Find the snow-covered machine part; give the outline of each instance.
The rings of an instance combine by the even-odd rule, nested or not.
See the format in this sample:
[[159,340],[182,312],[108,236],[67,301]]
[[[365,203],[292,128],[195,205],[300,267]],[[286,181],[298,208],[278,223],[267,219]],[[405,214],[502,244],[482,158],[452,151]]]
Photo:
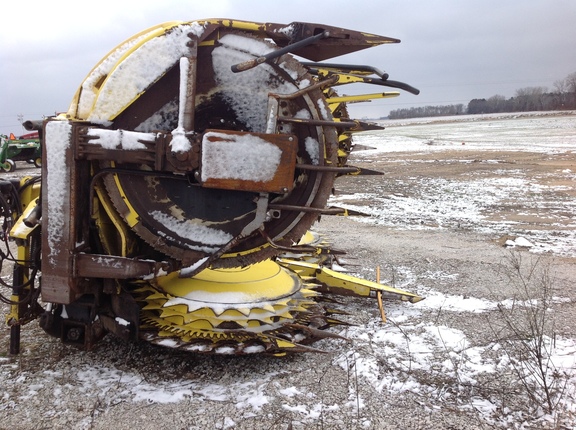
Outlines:
[[[332,293],[418,302],[419,296],[329,270],[335,254],[323,243],[307,240],[307,232],[320,216],[342,212],[325,207],[338,175],[363,173],[345,164],[352,149],[352,133],[370,126],[349,118],[345,103],[398,96],[397,91],[340,97],[334,88],[345,84],[362,83],[399,88],[417,94],[418,89],[390,79],[374,67],[317,62],[358,50],[400,40],[318,24],[296,22],[288,25],[227,20],[203,20],[165,23],[142,32],[117,46],[95,66],[79,87],[66,113],[27,126],[40,132],[43,152],[41,177],[0,183],[3,228],[18,245],[18,255],[2,254],[15,262],[11,298],[1,297],[12,306],[7,321],[12,331],[11,353],[18,351],[20,326],[37,317],[46,332],[88,350],[108,331],[128,341],[138,339],[197,352],[231,354],[263,352],[276,355],[313,349],[308,344],[332,334],[326,328],[344,323],[334,318],[326,295]],[[313,61],[300,62],[295,56]]]

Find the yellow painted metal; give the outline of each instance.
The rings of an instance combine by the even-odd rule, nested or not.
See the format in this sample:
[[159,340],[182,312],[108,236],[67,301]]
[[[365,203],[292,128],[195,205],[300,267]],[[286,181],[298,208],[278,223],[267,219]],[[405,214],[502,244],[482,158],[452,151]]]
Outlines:
[[[86,119],[78,117],[79,102],[83,91],[92,91],[94,95],[93,107],[95,103],[100,89],[111,72],[119,66],[124,59],[145,43],[165,33],[170,29],[182,23],[182,21],[171,21],[154,26],[140,32],[118,45],[113,49],[97,63],[87,76],[75,94],[66,115],[67,118],[76,119]],[[106,76],[101,77],[97,82],[90,82],[90,78],[102,66],[104,62],[116,61],[114,65]],[[118,58],[115,54],[121,51],[123,47],[128,47],[123,55]]]
[[129,227],[134,227],[139,221],[140,223],[139,215],[131,204],[128,198],[125,193],[118,177],[118,175],[114,174],[113,177],[118,191],[121,197],[125,203],[127,207],[129,212],[125,216],[126,221]]
[[31,202],[39,197],[40,193],[40,189],[41,187],[39,182],[34,183],[33,185],[22,188],[25,184],[34,179],[35,177],[27,176],[20,179],[20,194],[21,210],[24,211],[29,204]]
[[231,304],[249,303],[263,301],[276,301],[294,294],[300,289],[300,283],[296,276],[269,259],[243,268],[205,269],[193,278],[180,278],[178,272],[174,272],[166,276],[157,278],[155,281],[162,290],[175,297],[183,297],[199,301],[207,301],[212,303]]
[[241,256],[245,256],[256,253],[262,250],[270,247],[271,245],[267,243],[261,246],[243,251],[236,252],[232,253],[224,254],[219,258],[223,259],[230,258]]
[[[146,43],[158,37],[166,34],[170,30],[183,22],[175,21],[173,22],[165,23],[153,28],[146,32],[138,38],[132,37],[128,42],[134,44],[120,57],[99,86],[98,89],[105,86],[108,77],[112,75],[117,68],[121,66],[122,62],[132,55],[134,52]],[[123,109],[117,112],[113,112],[111,116],[105,119],[110,121],[112,120],[141,96],[142,92],[140,92],[130,101],[125,105]],[[99,95],[99,90],[93,104],[94,106]]]
[[124,256],[128,256],[129,248],[128,237],[130,233],[126,225],[120,217],[111,202],[109,197],[101,184],[95,184],[95,190],[99,205],[95,203],[94,207],[97,208],[101,207],[105,212],[108,218],[112,224],[118,236],[109,237],[105,234],[106,230],[103,225],[105,218],[97,213],[92,214],[99,231],[102,232],[101,239],[104,245],[108,250],[113,249],[113,244],[110,242],[117,242],[119,238],[120,248],[119,255]]
[[16,303],[21,299],[18,295],[11,295],[10,299],[12,303],[10,306],[10,310],[8,314],[6,316],[6,325],[11,326],[19,321],[20,317],[19,307]]
[[[203,348],[202,344],[210,350],[227,346],[235,350],[243,351],[243,341],[269,347],[274,355],[283,355],[287,350],[300,351],[307,348],[286,338],[286,326],[295,325],[294,331],[307,324],[311,307],[318,306],[314,299],[319,293],[309,289],[295,273],[271,260],[267,260],[244,268],[224,269],[207,269],[192,278],[179,277],[177,273],[158,278],[151,285],[134,290],[138,301],[146,303],[142,310],[142,330],[157,330],[157,339],[167,339],[171,342],[189,344],[191,348]],[[327,324],[339,324],[330,320]]]
[[[195,23],[205,26],[211,24],[222,24],[226,27],[234,28],[240,30],[252,32],[256,32],[261,31],[263,25],[253,22],[230,20],[200,20],[198,21],[172,21],[163,23],[149,28],[135,35],[118,45],[99,61],[87,76],[75,94],[66,115],[67,119],[86,119],[84,114],[80,115],[78,114],[80,102],[83,92],[93,92],[88,96],[92,101],[92,109],[94,108],[100,95],[100,89],[105,87],[107,80],[122,63],[141,47],[156,38],[165,35],[172,29],[177,26]],[[119,111],[110,113],[108,117],[103,119],[111,121],[141,96],[142,93],[139,93]],[[113,65],[105,65],[108,72],[97,79],[93,78],[98,75],[98,69],[102,67],[107,62]],[[214,40],[209,40],[200,42],[200,46],[210,46],[214,44]]]
[[385,285],[344,274],[318,265],[314,263],[285,259],[281,259],[277,262],[295,271],[301,276],[313,277],[320,283],[326,287],[328,291],[341,292],[346,291],[348,294],[363,297],[376,297],[376,292],[381,291],[384,298],[393,299],[415,303],[423,299],[421,297],[412,293]]
[[29,214],[36,208],[39,203],[38,198],[29,202],[27,206],[22,215],[18,218],[13,226],[10,231],[10,237],[17,239],[27,239],[34,229],[36,229],[41,224],[38,224],[32,227],[27,226],[24,221]]
[[365,77],[343,72],[338,73],[325,69],[319,69],[318,72],[319,77],[332,77],[336,75],[337,79],[334,85],[340,85],[354,83],[365,83]]
[[[262,24],[247,21],[235,20],[222,20],[222,22],[225,27],[229,27],[241,30],[249,31],[254,32],[260,31],[262,27]],[[212,23],[216,23],[216,20],[209,20],[203,22]]]
[[[28,176],[20,179],[20,201],[23,214],[16,221],[10,232],[10,236],[17,240],[17,259],[16,264],[20,264],[24,267],[23,280],[24,284],[28,282],[28,269],[25,262],[29,261],[30,254],[29,239],[30,234],[34,231],[37,226],[31,228],[26,226],[23,221],[37,205],[40,192],[40,184],[38,183],[21,188],[30,181],[33,177]],[[12,294],[10,300],[14,303],[10,305],[10,310],[6,317],[6,321],[9,326],[17,322],[21,324],[20,305],[16,304],[22,299],[18,295]]]
[[310,245],[319,241],[318,236],[311,231],[309,229],[302,237],[299,242],[298,245]]
[[274,319],[278,318],[291,318],[292,314],[285,309],[281,312],[271,312],[256,308],[251,310],[248,318],[243,314],[234,309],[228,309],[219,315],[212,309],[207,307],[188,312],[187,307],[179,307],[169,306],[161,308],[160,318],[165,319],[172,317],[178,317],[182,319],[177,324],[184,325],[192,323],[198,320],[202,320],[210,322],[212,327],[216,327],[223,322],[234,322],[244,327],[247,327],[256,321],[266,324],[272,324]]
[[376,93],[366,94],[352,95],[333,97],[327,98],[327,102],[332,110],[333,110],[331,105],[335,104],[344,103],[353,103],[358,102],[369,101],[374,99],[391,98],[397,97],[401,94],[398,92],[385,92],[381,93]]

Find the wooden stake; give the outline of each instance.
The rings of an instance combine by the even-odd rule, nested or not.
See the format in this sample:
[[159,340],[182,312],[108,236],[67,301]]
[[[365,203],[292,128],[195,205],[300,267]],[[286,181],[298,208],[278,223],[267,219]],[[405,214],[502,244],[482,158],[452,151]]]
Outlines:
[[[377,291],[377,295],[378,305],[383,323],[386,323],[387,321],[384,308],[383,306],[382,293],[381,291]],[[378,265],[376,268],[376,281],[379,285],[380,283],[380,268]]]

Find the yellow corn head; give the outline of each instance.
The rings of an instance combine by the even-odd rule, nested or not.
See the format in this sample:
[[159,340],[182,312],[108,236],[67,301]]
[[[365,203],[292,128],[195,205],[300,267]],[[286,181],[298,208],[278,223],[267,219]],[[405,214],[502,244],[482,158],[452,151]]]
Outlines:
[[368,126],[349,118],[346,103],[398,96],[396,91],[347,96],[337,94],[340,86],[361,83],[419,92],[408,85],[388,79],[388,75],[371,66],[332,64],[323,61],[351,52],[400,40],[323,25],[297,22],[287,25],[226,20],[169,22],[141,32],[116,47],[96,65],[81,84],[66,113],[26,125],[39,131],[42,139],[42,176],[0,183],[4,230],[17,245],[17,256],[7,252],[2,257],[15,261],[11,297],[2,297],[12,306],[6,322],[12,329],[11,353],[18,353],[20,326],[38,317],[45,332],[86,349],[91,347],[108,332],[128,341],[140,339],[190,351],[228,354],[267,353],[276,355],[313,350],[308,344],[332,334],[326,329],[340,323],[328,297],[332,294],[419,301],[416,295],[330,270],[335,253],[307,231],[320,216],[342,212],[325,207],[338,175],[362,173],[346,164],[352,148],[352,134]]

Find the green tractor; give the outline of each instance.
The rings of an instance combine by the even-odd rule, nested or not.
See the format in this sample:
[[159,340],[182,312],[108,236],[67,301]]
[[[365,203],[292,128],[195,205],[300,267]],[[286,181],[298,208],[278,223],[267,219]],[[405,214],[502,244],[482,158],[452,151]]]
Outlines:
[[37,167],[41,167],[41,150],[40,139],[37,132],[33,132],[16,138],[11,132],[10,136],[0,135],[0,167],[3,171],[12,172],[16,169],[16,161],[24,161],[33,164]]

